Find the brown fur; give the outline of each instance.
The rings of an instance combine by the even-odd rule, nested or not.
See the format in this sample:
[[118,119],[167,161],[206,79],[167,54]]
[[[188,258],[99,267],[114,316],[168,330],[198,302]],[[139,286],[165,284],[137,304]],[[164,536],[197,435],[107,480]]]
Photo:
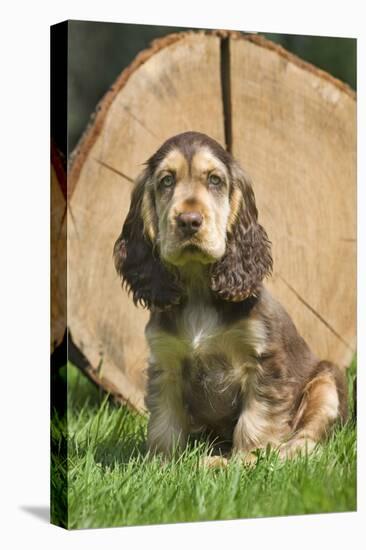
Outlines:
[[[135,303],[141,303],[152,311],[146,332],[151,354],[146,402],[149,410],[148,445],[151,450],[169,455],[186,444],[189,434],[197,432],[208,434],[217,441],[230,446],[233,452],[247,458],[253,450],[270,444],[280,448],[281,456],[292,456],[301,451],[310,450],[323,438],[338,419],[345,421],[347,414],[347,398],[344,372],[330,362],[318,360],[298,333],[288,314],[263,286],[263,280],[273,270],[270,243],[264,229],[258,222],[258,215],[250,179],[229,154],[217,142],[202,134],[187,131],[166,141],[150,159],[133,192],[130,210],[114,249],[116,269],[133,295]],[[204,222],[187,236],[177,222],[180,214],[197,213]]]

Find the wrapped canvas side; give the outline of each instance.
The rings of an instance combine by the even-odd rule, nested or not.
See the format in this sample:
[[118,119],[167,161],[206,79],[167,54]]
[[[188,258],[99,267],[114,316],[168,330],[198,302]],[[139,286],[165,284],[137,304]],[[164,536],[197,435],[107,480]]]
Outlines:
[[67,300],[67,219],[66,213],[67,201],[67,173],[66,169],[67,147],[67,47],[68,23],[64,22],[51,27],[51,175],[51,276],[51,430],[51,523],[67,528],[68,519],[67,498],[67,338],[66,332]]

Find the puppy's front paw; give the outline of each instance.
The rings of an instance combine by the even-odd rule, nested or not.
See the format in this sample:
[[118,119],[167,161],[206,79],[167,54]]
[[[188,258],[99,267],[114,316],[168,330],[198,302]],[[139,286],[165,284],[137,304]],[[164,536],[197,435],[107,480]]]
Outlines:
[[301,455],[309,454],[315,449],[316,443],[314,440],[306,438],[295,438],[280,446],[279,451],[279,456],[281,460],[291,459]]
[[255,465],[258,459],[258,455],[253,452],[248,452],[250,453],[247,453],[241,457],[242,462],[247,466],[251,466]]
[[224,457],[219,455],[214,455],[216,456],[206,456],[201,458],[200,461],[200,466],[208,468],[222,468],[227,466],[228,462],[227,458]]
[[253,466],[257,463],[258,458],[257,454],[253,451],[254,452],[250,452],[236,451],[232,456],[233,460],[237,460],[238,461],[242,464],[249,467],[249,466]]

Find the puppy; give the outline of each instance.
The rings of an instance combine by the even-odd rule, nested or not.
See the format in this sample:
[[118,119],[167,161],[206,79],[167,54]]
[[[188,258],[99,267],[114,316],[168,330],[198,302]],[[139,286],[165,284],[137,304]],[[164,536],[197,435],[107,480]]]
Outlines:
[[344,372],[328,361],[319,361],[299,334],[287,312],[263,286],[263,281],[272,271],[271,246],[265,230],[259,223],[251,181],[232,156],[209,136],[195,132],[186,132],[168,139],[148,161],[133,190],[130,209],[114,249],[115,266],[123,282],[132,294],[134,302],[148,308],[151,314],[146,333],[150,353],[146,402],[150,414],[148,426],[148,448],[168,457],[185,446],[189,435],[197,432],[206,434],[222,445],[228,445],[231,453],[250,461],[254,450],[272,445],[285,457],[312,450],[338,419],[345,421],[347,414],[347,396]]

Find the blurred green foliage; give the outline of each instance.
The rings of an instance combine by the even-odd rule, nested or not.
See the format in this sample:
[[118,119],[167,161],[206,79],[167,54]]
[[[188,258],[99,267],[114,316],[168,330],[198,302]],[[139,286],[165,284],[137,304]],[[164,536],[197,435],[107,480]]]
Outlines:
[[280,44],[285,48],[298,56],[311,63],[328,72],[339,79],[347,83],[354,89],[356,89],[356,39],[329,37],[310,36],[275,34],[266,33],[264,36],[269,39]]
[[[191,29],[176,27],[78,21],[69,21],[68,81],[68,150],[72,151],[85,128],[97,104],[123,69],[132,62],[136,55],[150,44],[152,40],[172,33]],[[282,45],[290,51],[346,82],[355,89],[356,85],[356,39],[260,33],[268,38]]]

